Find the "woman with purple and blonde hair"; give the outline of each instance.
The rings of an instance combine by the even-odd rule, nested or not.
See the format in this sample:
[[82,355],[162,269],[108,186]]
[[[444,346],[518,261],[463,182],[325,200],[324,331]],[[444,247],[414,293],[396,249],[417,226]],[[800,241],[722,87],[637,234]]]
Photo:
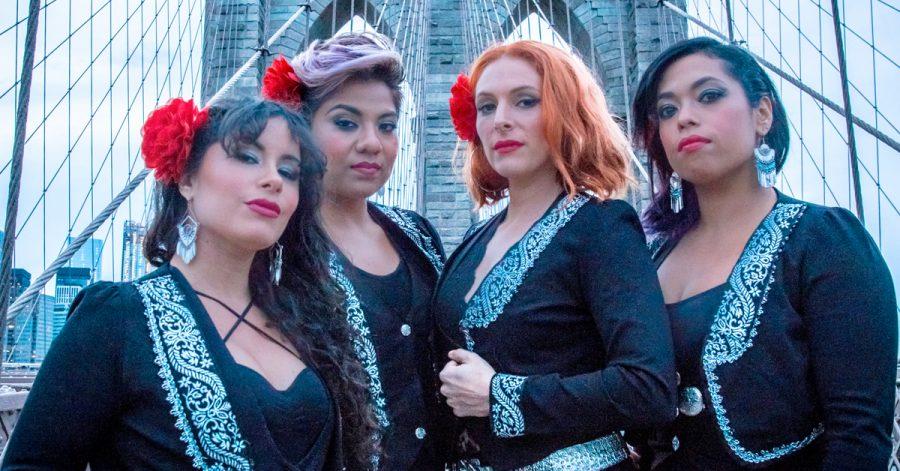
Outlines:
[[376,458],[379,469],[404,470],[443,469],[436,451],[432,411],[437,410],[437,393],[430,339],[432,320],[428,307],[433,289],[443,266],[444,254],[439,237],[429,221],[412,211],[379,205],[368,201],[388,180],[398,152],[397,124],[401,105],[404,72],[399,53],[393,50],[384,36],[371,33],[348,33],[313,43],[292,60],[277,59],[266,73],[262,92],[265,97],[297,108],[310,121],[313,137],[327,158],[320,218],[332,245],[331,274],[344,291],[349,323],[355,328],[354,349],[368,374],[370,399],[381,430],[381,456]]

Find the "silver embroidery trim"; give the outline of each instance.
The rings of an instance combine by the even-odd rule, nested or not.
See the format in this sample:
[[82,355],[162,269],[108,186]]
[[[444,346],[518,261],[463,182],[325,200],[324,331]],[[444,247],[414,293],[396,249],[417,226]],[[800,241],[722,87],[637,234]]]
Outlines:
[[469,227],[464,235],[463,239],[466,239],[475,233],[489,222],[495,218],[491,217],[482,220],[475,223]]
[[438,275],[443,271],[443,262],[431,236],[419,230],[418,226],[405,214],[401,210],[397,208],[376,204],[375,206],[393,222],[400,227],[407,236],[413,242],[432,264]]
[[[624,441],[618,433],[614,433],[595,440],[558,450],[538,462],[515,469],[514,471],[582,471],[586,470],[597,471],[603,470],[625,461],[628,457]],[[481,465],[479,459],[467,459],[455,463],[455,469],[463,471],[493,471],[492,467]]]
[[346,276],[336,254],[332,252],[329,259],[329,267],[331,275],[344,292],[347,298],[345,305],[348,322],[357,334],[352,339],[353,346],[358,358],[369,378],[369,389],[376,419],[382,428],[388,427],[390,423],[386,409],[386,400],[381,381],[374,344],[371,339],[371,332],[353,285]]
[[806,438],[774,447],[770,450],[750,451],[739,442],[731,426],[724,404],[718,377],[715,372],[718,366],[736,361],[752,346],[774,276],[776,262],[793,228],[803,215],[806,205],[779,203],[764,220],[760,228],[753,234],[745,252],[738,261],[729,278],[729,286],[719,307],[703,352],[702,361],[707,380],[711,401],[719,427],[728,446],[741,460],[751,463],[760,463],[782,457],[801,449],[823,433],[824,427],[821,423]]
[[213,362],[192,314],[184,303],[185,298],[170,275],[133,283],[142,297],[155,355],[155,362],[159,367],[158,375],[162,380],[162,386],[166,393],[166,399],[172,406],[170,412],[176,420],[175,426],[181,431],[180,438],[187,446],[187,453],[192,459],[193,467],[203,470],[251,470],[251,462],[241,454],[246,450],[247,443],[242,437],[221,379],[212,369]]
[[491,395],[494,399],[491,408],[491,423],[493,434],[504,439],[524,435],[525,429],[525,422],[523,413],[520,406],[521,397],[526,377],[500,373],[493,376],[491,383]]
[[616,432],[595,440],[565,448],[557,451],[537,462],[518,469],[518,471],[567,471],[600,470],[606,469],[627,459],[627,455],[624,441]]
[[555,207],[539,220],[487,275],[471,300],[460,322],[461,328],[466,340],[468,350],[474,350],[474,343],[470,331],[474,328],[485,328],[497,319],[524,279],[527,272],[557,233],[590,198],[585,195],[577,195],[571,202],[564,197]]

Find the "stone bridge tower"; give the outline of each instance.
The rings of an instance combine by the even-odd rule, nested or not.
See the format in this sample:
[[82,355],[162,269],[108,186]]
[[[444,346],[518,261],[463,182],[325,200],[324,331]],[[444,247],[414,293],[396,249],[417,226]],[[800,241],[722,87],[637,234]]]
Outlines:
[[[424,96],[414,97],[425,104],[420,119],[425,119],[417,154],[419,195],[417,211],[429,218],[439,231],[449,252],[458,245],[466,229],[477,219],[453,158],[457,140],[451,124],[447,104],[449,90],[457,74],[467,69],[466,26],[489,28],[485,21],[492,21],[495,31],[499,24],[504,36],[509,36],[530,13],[539,11],[592,69],[602,84],[612,111],[623,118],[623,126],[627,126],[628,105],[640,75],[665,45],[685,36],[686,22],[662,13],[663,7],[655,0],[507,0],[485,3],[489,13],[471,11],[471,0],[247,0],[208,0],[203,69],[210,76],[204,83],[204,97],[208,97],[279,28],[304,4],[309,9],[291,25],[284,36],[267,52],[292,56],[312,40],[325,38],[357,15],[389,37],[397,37],[398,31],[409,27],[410,9],[422,8],[426,35],[406,47],[417,47],[427,55]],[[262,74],[272,60],[270,56],[245,74],[235,89],[241,92],[256,93]],[[646,182],[642,180],[643,188],[629,197],[638,207],[647,194]],[[683,7],[684,0],[673,2]]]

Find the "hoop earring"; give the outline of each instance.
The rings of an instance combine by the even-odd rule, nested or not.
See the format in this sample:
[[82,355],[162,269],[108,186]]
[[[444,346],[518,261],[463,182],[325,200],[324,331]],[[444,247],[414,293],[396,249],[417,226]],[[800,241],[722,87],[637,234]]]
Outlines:
[[683,209],[683,196],[682,179],[674,170],[669,181],[669,188],[670,206],[673,212],[677,214]]
[[775,161],[775,153],[773,149],[767,145],[763,137],[761,144],[754,149],[754,154],[758,180],[759,184],[765,188],[770,188],[774,186],[776,182],[777,173]]

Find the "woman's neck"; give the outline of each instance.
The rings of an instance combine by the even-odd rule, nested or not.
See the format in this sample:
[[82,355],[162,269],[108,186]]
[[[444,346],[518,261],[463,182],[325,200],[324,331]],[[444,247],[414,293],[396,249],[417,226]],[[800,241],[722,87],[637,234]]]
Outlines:
[[764,188],[757,183],[755,172],[751,175],[742,175],[727,182],[722,182],[712,185],[695,185],[700,212],[699,229],[712,232],[731,231],[742,221],[754,226],[768,214],[778,198],[773,188]]
[[509,202],[505,222],[513,224],[521,222],[531,223],[542,215],[564,189],[558,180],[557,173],[555,169],[539,172],[529,178],[509,181]]
[[175,254],[170,263],[179,269],[194,289],[219,298],[227,304],[240,304],[248,302],[250,298],[249,281],[249,272],[255,253],[235,246],[204,234],[202,228],[198,232],[196,243],[196,254],[189,264],[185,263],[181,257]]
[[323,226],[330,238],[334,241],[337,235],[351,231],[359,231],[373,223],[371,217],[368,212],[367,200],[364,198],[344,198],[326,193],[320,208],[320,215]]

